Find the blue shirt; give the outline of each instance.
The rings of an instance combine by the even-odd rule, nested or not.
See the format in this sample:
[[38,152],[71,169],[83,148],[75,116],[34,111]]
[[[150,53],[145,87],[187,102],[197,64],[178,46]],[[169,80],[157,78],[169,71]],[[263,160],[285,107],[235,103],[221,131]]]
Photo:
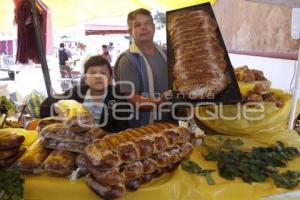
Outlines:
[[104,98],[99,101],[100,102],[95,103],[93,102],[92,97],[90,91],[90,89],[89,89],[86,94],[83,102],[83,105],[87,107],[93,116],[94,119],[98,122],[100,120],[103,110],[104,104],[103,102]]

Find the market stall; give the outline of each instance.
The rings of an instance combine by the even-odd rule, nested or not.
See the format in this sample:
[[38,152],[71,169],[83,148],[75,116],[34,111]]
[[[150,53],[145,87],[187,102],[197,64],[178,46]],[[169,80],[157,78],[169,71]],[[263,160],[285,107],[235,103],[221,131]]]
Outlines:
[[[221,34],[209,3],[167,12],[168,43],[170,67],[174,80],[169,80],[174,93],[184,95],[179,98],[173,98],[171,103],[186,102],[194,109],[188,110],[194,115],[193,120],[177,123],[155,123],[143,127],[125,130],[116,134],[109,134],[95,125],[92,115],[85,106],[75,101],[69,100],[58,101],[54,107],[59,117],[38,119],[32,131],[10,128],[0,129],[0,165],[21,172],[24,179],[24,199],[98,199],[102,198],[141,199],[175,199],[207,200],[256,199],[271,195],[300,189],[300,152],[300,138],[296,131],[287,129],[288,118],[291,107],[291,96],[280,90],[271,88],[271,82],[265,78],[263,72],[244,67],[234,70],[231,65]],[[196,32],[200,32],[202,37],[197,37]],[[0,192],[0,198],[4,192]]]

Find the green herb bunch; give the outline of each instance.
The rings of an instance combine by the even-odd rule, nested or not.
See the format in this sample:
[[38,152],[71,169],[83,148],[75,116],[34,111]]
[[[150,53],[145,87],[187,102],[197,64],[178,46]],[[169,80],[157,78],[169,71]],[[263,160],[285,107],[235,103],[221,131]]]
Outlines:
[[[285,147],[282,142],[277,142],[274,146],[268,147],[253,147],[250,152],[244,152],[240,150],[234,148],[234,146],[228,146],[229,151],[223,150],[217,150],[210,148],[208,150],[208,154],[204,155],[204,158],[209,161],[217,161],[217,165],[220,176],[226,179],[231,180],[235,179],[236,177],[240,177],[244,181],[248,183],[255,182],[264,182],[269,176],[273,179],[276,186],[285,188],[290,189],[296,187],[300,179],[300,173],[293,171],[288,171],[284,173],[280,174],[277,167],[286,167],[289,160],[291,160],[300,155],[298,150],[294,147]],[[232,143],[227,141],[227,145]]]
[[203,169],[197,164],[194,162],[189,160],[185,160],[181,162],[181,168],[186,171],[190,173],[191,173],[195,174],[199,176],[203,176],[205,177],[208,184],[210,185],[214,185],[215,183],[210,174],[216,170]]
[[23,198],[23,193],[24,189],[23,186],[24,180],[16,170],[11,169],[7,169],[0,167],[0,199],[3,200],[22,200]]

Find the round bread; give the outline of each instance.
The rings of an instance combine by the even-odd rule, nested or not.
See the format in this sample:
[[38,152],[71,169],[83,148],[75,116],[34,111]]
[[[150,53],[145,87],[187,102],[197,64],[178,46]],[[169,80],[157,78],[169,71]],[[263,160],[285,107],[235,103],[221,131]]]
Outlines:
[[10,157],[6,159],[0,160],[0,166],[4,167],[8,167],[12,165],[25,151],[26,149],[21,147],[17,153],[11,157]]
[[37,131],[39,132],[45,127],[48,125],[55,123],[60,123],[63,121],[61,120],[57,117],[46,117],[48,118],[41,119],[38,123],[37,127]]
[[0,150],[10,149],[14,147],[17,147],[21,145],[25,139],[25,137],[16,133],[7,131],[1,131],[0,134]]
[[0,160],[7,159],[12,157],[19,151],[20,147],[21,146],[16,146],[18,147],[14,147],[9,149],[4,150],[0,150]]

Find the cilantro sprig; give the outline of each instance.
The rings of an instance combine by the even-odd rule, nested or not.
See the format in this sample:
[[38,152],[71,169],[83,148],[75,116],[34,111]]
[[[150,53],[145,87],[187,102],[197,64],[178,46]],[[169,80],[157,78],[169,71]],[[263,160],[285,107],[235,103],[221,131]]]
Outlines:
[[7,169],[0,167],[0,199],[3,200],[22,200],[23,198],[24,189],[23,184],[24,184],[24,180],[16,170],[12,169]]

